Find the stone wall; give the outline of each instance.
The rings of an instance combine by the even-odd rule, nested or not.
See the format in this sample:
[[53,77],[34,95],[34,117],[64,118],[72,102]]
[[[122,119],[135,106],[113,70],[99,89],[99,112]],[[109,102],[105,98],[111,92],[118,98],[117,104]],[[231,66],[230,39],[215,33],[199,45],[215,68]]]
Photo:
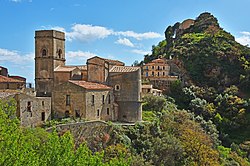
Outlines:
[[[91,120],[106,120],[104,121],[112,120],[116,120],[115,118],[113,105],[114,101],[112,90],[108,91],[109,90],[97,90],[93,91],[88,90],[86,93],[86,119]],[[92,96],[94,96],[94,105],[92,102]]]
[[[80,117],[85,118],[86,116],[85,91],[84,89],[69,82],[65,83],[64,83],[55,87],[52,96],[52,112],[55,118],[64,118],[67,116],[71,116],[76,117],[76,111],[80,111],[79,112]],[[66,104],[66,99],[68,94],[69,96],[70,100],[68,104]]]
[[46,121],[51,119],[51,98],[49,97],[36,97],[24,94],[18,94],[14,96],[17,103],[17,115],[20,119],[22,127],[23,126],[32,126],[30,127],[38,126],[45,122]]
[[140,121],[141,119],[141,95],[140,97],[141,91],[141,72],[142,71],[139,70],[132,72],[125,73],[127,72],[121,73],[109,73],[109,79],[108,84],[114,88],[114,93],[115,101],[118,105],[118,111],[119,109],[118,115],[118,119],[119,121],[132,122]]
[[[81,118],[89,120],[115,120],[114,117],[114,111],[113,104],[114,100],[113,97],[112,90],[87,90],[82,87],[81,87],[69,82],[58,85],[58,86],[55,87],[53,92],[52,99],[52,109],[53,113],[55,116],[55,118],[63,118],[67,116],[66,114],[69,113],[69,117],[70,116],[76,117],[80,115]],[[70,99],[70,103],[68,105],[66,102],[67,95],[68,95]]]

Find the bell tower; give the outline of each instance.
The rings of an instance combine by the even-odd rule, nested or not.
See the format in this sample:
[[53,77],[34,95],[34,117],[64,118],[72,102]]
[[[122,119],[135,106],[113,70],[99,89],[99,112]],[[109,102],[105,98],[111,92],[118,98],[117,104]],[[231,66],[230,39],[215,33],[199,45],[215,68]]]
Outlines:
[[51,97],[53,86],[54,88],[54,69],[60,65],[64,66],[65,64],[65,35],[63,32],[52,30],[40,30],[35,32],[35,87],[37,94],[38,97]]

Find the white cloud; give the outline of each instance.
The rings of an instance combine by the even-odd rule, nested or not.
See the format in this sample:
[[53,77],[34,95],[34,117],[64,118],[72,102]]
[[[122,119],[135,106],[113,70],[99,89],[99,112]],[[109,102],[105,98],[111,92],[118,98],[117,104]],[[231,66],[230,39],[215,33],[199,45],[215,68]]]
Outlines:
[[242,31],[244,32],[239,32],[242,34],[248,36],[250,36],[250,32]]
[[16,2],[21,2],[21,0],[11,0],[9,1]]
[[97,56],[99,55],[89,52],[90,51],[84,52],[79,50],[77,51],[69,51],[65,54],[70,58],[81,57],[88,59],[87,58],[95,57],[93,56]]
[[27,54],[21,55],[18,51],[5,49],[0,48],[0,62],[11,62],[15,64],[27,64],[33,61],[34,55],[34,53]]
[[243,35],[237,38],[236,37],[236,41],[243,45],[247,45],[250,46],[250,32],[239,32]]
[[129,39],[125,38],[121,39],[118,39],[115,43],[127,46],[132,47],[134,47],[134,45]]
[[130,52],[142,55],[146,55],[152,53],[149,51],[142,50],[136,49],[135,49]]
[[131,37],[134,38],[138,40],[148,39],[159,38],[163,36],[158,33],[154,32],[138,33],[131,31],[119,31],[121,32],[117,32],[114,34],[123,36],[127,37]]
[[52,29],[61,31],[65,32],[66,36],[66,39],[69,41],[77,40],[78,41],[87,42],[105,38],[109,36],[118,36],[124,39],[120,39],[115,43],[121,44],[132,47],[134,47],[134,44],[127,38],[133,38],[137,40],[141,40],[159,38],[163,37],[161,34],[154,32],[137,33],[133,31],[115,31],[109,28],[101,26],[98,26],[86,24],[75,24],[72,26],[70,31],[66,31],[65,28],[58,26],[42,26],[43,29]]
[[[9,0],[9,1],[17,3],[18,2],[22,2],[22,0],[13,0]],[[30,2],[31,4],[32,0],[23,0],[24,1]]]
[[51,27],[50,29],[59,31],[63,32],[67,32],[66,31],[63,27],[55,26],[56,27]]
[[92,41],[96,39],[103,39],[112,34],[113,32],[114,31],[105,27],[100,26],[96,26],[84,24],[76,24],[71,28],[72,30],[73,31],[65,33],[67,37],[70,41],[73,40],[77,40],[85,42]]

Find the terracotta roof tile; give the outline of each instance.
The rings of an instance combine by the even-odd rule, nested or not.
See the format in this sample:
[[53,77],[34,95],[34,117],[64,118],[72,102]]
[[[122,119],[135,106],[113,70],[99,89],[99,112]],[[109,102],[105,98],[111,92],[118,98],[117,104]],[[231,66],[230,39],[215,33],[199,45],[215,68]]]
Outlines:
[[111,72],[117,73],[115,72],[120,73],[126,72],[124,73],[128,72],[132,72],[136,71],[140,69],[140,67],[136,67],[126,66],[114,66],[110,69],[110,73]]
[[24,81],[19,80],[4,76],[0,75],[0,83],[24,83]]
[[77,85],[82,87],[86,89],[93,90],[108,90],[112,89],[112,88],[106,85],[97,83],[90,82],[84,81],[74,81],[70,80],[69,82],[70,82]]
[[77,67],[75,66],[59,66],[55,68],[54,71],[59,72],[68,72],[72,71]]

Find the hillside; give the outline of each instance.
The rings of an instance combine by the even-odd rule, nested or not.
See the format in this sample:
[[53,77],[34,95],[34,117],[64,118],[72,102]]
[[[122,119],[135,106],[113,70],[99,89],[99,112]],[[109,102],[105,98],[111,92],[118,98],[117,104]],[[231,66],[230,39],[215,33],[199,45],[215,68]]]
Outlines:
[[223,89],[227,86],[233,85],[237,85],[241,88],[247,90],[249,89],[249,74],[250,48],[237,43],[232,35],[221,28],[216,17],[211,14],[206,12],[199,15],[195,20],[189,19],[186,20],[181,23],[178,22],[172,26],[168,26],[165,32],[165,40],[161,41],[157,46],[153,46],[151,55],[146,55],[144,62],[154,59],[161,55],[167,58],[174,58],[180,70],[176,72],[181,76],[182,76],[187,86],[193,84],[200,86],[210,86]]

